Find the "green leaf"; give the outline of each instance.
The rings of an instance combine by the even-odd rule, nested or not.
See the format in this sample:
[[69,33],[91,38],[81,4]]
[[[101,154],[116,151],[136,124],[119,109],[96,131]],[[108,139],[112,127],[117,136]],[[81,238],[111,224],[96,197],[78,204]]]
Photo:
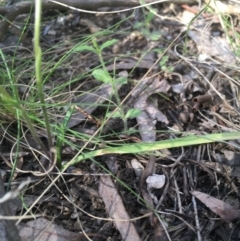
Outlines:
[[167,62],[169,58],[167,57],[169,56],[163,56],[159,64],[162,68],[163,65],[164,67]]
[[67,112],[61,125],[60,126],[57,137],[56,145],[57,153],[57,164],[60,168],[61,166],[61,153],[63,144],[65,140],[65,133],[67,129],[67,125],[70,120],[74,110],[74,107],[72,106],[69,108],[68,108]]
[[86,45],[78,45],[80,46],[75,46],[77,47],[73,48],[73,52],[76,52],[89,51],[96,53],[96,51],[93,47]]
[[127,78],[125,77],[120,77],[114,80],[115,85],[116,84],[121,84],[119,85],[127,84]]
[[103,82],[104,83],[110,83],[112,82],[112,78],[111,77],[107,71],[102,69],[95,69],[92,73],[93,77],[98,80]]
[[67,111],[65,116],[61,125],[62,130],[65,130],[67,127],[67,125],[70,120],[74,110],[74,107],[72,106],[70,107],[69,107]]
[[129,119],[135,118],[140,115],[142,111],[140,109],[132,108],[131,110],[130,108],[127,112],[125,116],[127,118],[131,118]]
[[144,24],[142,22],[138,22],[136,23],[135,23],[133,27],[134,29],[138,29],[142,27],[143,27]]
[[154,31],[149,35],[151,36],[149,36],[152,41],[156,41],[160,39],[162,34],[161,33],[160,31]]
[[93,45],[95,48],[97,53],[99,53],[99,47],[97,43],[96,37],[93,37],[92,40]]
[[100,46],[100,50],[102,51],[103,49],[112,45],[113,45],[119,41],[120,40],[115,39],[111,39],[113,40],[110,40],[104,43]]
[[111,117],[112,118],[122,117],[122,115],[121,111],[115,111],[114,113],[112,112],[108,112],[106,115],[107,118]]
[[156,9],[151,9],[154,11],[152,12],[148,12],[147,16],[145,21],[147,22],[144,24],[149,24],[155,17],[154,12],[156,15],[157,11]]

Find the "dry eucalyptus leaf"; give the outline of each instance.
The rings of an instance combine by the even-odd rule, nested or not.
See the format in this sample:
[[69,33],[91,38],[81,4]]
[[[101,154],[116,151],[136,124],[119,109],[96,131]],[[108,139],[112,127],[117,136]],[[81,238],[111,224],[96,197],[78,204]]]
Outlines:
[[150,102],[146,107],[146,112],[148,113],[152,120],[159,120],[157,121],[161,122],[168,124],[169,123],[167,118],[158,108],[154,103]]
[[71,232],[67,230],[60,226],[56,225],[44,218],[38,218],[38,219],[30,221],[26,223],[21,223],[18,225],[19,233],[23,241],[63,241],[76,240],[80,240],[83,236],[83,234]]
[[235,63],[235,59],[234,55],[225,39],[218,37],[211,37],[210,32],[209,34],[200,30],[198,31],[192,30],[188,32],[188,36],[192,38],[192,39],[196,44],[198,49],[201,54],[206,54],[210,57],[215,57],[219,60],[225,62],[233,64]]
[[239,166],[240,164],[240,154],[233,151],[227,150],[222,150],[221,152],[223,153],[222,162],[227,165],[232,166]]
[[137,98],[134,104],[134,108],[141,110],[141,113],[137,117],[138,126],[141,137],[144,142],[152,142],[156,140],[156,132],[155,128],[156,120],[163,122],[168,123],[167,117],[160,111],[158,109],[153,100],[148,97],[156,93],[166,93],[171,87],[164,78],[161,82],[158,77],[153,78],[155,79],[150,79],[144,80],[138,85],[132,93],[132,96]]
[[[114,91],[111,84],[102,84],[98,89],[92,92],[87,92],[82,95],[71,102],[74,103],[82,109],[88,114],[91,114],[99,105],[108,100],[110,100],[112,95],[113,95]],[[68,128],[71,128],[79,124],[86,119],[86,115],[80,112],[77,112],[72,115],[70,120],[68,123]],[[116,84],[114,89],[118,90],[121,86],[120,84]],[[63,121],[63,117],[58,120],[61,123]]]
[[109,176],[101,176],[99,184],[99,194],[105,204],[107,210],[110,217],[114,219],[114,222],[122,237],[122,240],[129,241],[141,241],[141,239],[138,234],[133,223],[130,221],[128,221],[130,218],[124,206],[121,198],[114,184]]
[[[216,0],[206,0],[204,1],[208,4],[209,2],[209,6],[214,9],[217,13],[228,14],[240,14],[240,9],[239,0],[228,1]],[[230,3],[232,2],[233,4]]]
[[198,191],[195,191],[191,193],[193,195],[203,203],[213,212],[220,216],[225,222],[230,222],[235,219],[238,218],[240,218],[240,211],[236,209],[232,206],[225,202],[213,197],[206,194]]
[[138,129],[141,136],[143,142],[154,142],[156,139],[156,130],[155,125],[153,121],[148,114],[144,111],[142,111],[140,115],[136,118],[138,123]]
[[118,63],[112,64],[106,67],[107,70],[109,71],[121,69],[129,69],[138,68],[149,69],[153,67],[154,68],[152,69],[157,69],[157,66],[153,66],[154,62],[152,61],[141,59],[135,59],[131,57],[126,58],[126,57],[124,58],[120,58],[121,61]]
[[119,165],[117,161],[116,155],[112,154],[108,154],[110,155],[104,155],[102,158],[102,159],[107,165],[109,169],[113,174],[117,174],[117,173],[119,169]]

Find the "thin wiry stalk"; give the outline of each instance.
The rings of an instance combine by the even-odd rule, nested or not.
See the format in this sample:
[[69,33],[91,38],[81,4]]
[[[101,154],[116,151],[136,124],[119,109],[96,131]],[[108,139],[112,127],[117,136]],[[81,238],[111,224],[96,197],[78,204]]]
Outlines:
[[35,2],[35,20],[34,27],[35,25],[34,32],[34,41],[35,61],[36,81],[37,84],[38,92],[43,112],[43,114],[46,126],[47,134],[48,137],[49,149],[51,149],[52,145],[51,131],[47,112],[46,105],[43,94],[42,79],[41,71],[42,57],[42,53],[40,45],[40,33],[41,13],[41,7],[42,2],[37,0]]

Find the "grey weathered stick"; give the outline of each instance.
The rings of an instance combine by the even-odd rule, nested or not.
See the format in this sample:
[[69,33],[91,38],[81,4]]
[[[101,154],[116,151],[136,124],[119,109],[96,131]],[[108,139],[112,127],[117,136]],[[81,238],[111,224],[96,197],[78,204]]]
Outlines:
[[[58,0],[59,3],[62,3],[68,6],[70,6],[76,8],[88,10],[97,10],[102,7],[132,7],[139,6],[139,3],[137,1],[115,0],[117,1],[107,0]],[[33,9],[34,9],[34,1],[21,1],[23,2],[16,3],[16,4],[5,7],[0,7],[0,15],[4,15],[5,19],[0,23],[0,41],[1,41],[11,23],[18,15],[28,13]],[[67,8],[61,5],[52,2],[48,0],[42,0],[42,8],[43,10],[50,9],[57,9],[59,10],[63,9],[67,9]]]
[[[20,237],[14,221],[12,220],[6,220],[2,219],[1,221],[0,219],[0,240],[3,241],[20,241],[21,239]],[[7,202],[5,202],[0,204],[0,215],[3,216],[11,216],[12,214],[9,207],[9,203]],[[5,194],[3,182],[2,177],[0,172],[0,197],[3,197]]]
[[[133,7],[140,6],[140,1],[136,0],[135,1],[119,0],[114,1],[110,0],[57,0],[57,2],[76,8],[87,10],[97,10],[103,7],[124,7],[128,8]],[[4,20],[0,24],[0,41],[2,40],[8,28],[11,23],[18,15],[28,13],[34,8],[34,1],[22,1],[15,4],[5,7],[0,7],[0,15],[4,15]],[[42,9],[52,9],[52,8],[60,10],[62,9],[66,9],[66,7],[55,3],[48,0],[42,0]],[[189,4],[193,4],[198,2],[198,0],[165,0],[168,2],[178,4],[182,4],[184,3]],[[156,0],[145,0],[146,3],[156,2]]]
[[[60,3],[77,8],[89,10],[96,10],[102,7],[132,7],[137,6],[140,4],[136,1],[132,1],[118,0],[114,1],[108,0],[56,0],[56,2]],[[5,7],[0,7],[0,14],[7,14],[13,11],[20,10],[21,8],[22,13],[28,13],[33,5],[34,5],[34,1],[22,1],[15,4]],[[42,0],[42,9],[50,9],[54,8],[55,9],[66,9],[66,7],[60,5],[55,3],[48,0]]]

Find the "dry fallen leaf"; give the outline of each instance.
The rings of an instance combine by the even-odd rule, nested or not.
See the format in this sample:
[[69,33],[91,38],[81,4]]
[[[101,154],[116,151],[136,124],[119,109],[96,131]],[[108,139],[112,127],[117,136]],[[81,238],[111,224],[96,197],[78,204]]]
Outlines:
[[121,61],[119,63],[113,64],[110,65],[105,68],[109,71],[115,70],[122,69],[126,70],[127,69],[139,68],[150,69],[150,68],[157,69],[157,67],[153,67],[154,61],[152,61],[141,59],[135,59],[131,57],[127,57],[129,58],[120,58]]
[[107,210],[110,217],[114,219],[114,222],[122,237],[122,240],[129,241],[141,241],[141,240],[135,228],[135,227],[131,221],[128,221],[130,218],[122,202],[122,200],[114,184],[109,176],[101,176],[99,184],[99,194],[105,204]]
[[198,191],[196,191],[192,192],[192,194],[208,207],[212,211],[221,217],[224,221],[229,222],[237,218],[240,218],[240,211],[236,209],[232,206],[227,203],[206,194]]
[[[192,30],[188,32],[188,36],[196,43],[198,49],[201,54],[205,54],[205,59],[198,60],[203,61],[207,58],[211,57],[215,57],[219,60],[223,62],[231,63],[231,64],[235,63],[235,57],[228,44],[225,39],[218,37],[212,37],[209,32],[207,34],[205,30],[203,34],[201,31],[196,31]],[[201,59],[204,55],[200,55]]]
[[152,79],[143,80],[141,84],[140,84],[132,91],[132,95],[133,97],[137,97],[137,99],[134,104],[134,108],[141,110],[141,113],[137,117],[138,126],[141,137],[143,142],[152,142],[156,140],[156,134],[155,125],[156,120],[169,124],[167,118],[155,105],[149,97],[155,93],[165,93],[171,88],[168,84],[166,80],[159,80],[159,77],[155,77],[152,81]]
[[[236,15],[240,13],[240,6],[237,4],[239,4],[239,0],[233,1],[229,1],[215,0],[205,0],[206,5],[207,4],[218,13],[227,14],[236,14]],[[230,3],[232,2],[232,4]]]
[[[136,100],[134,104],[134,108],[141,110],[141,114],[137,116],[138,128],[143,142],[154,142],[156,139],[156,130],[155,126],[157,121],[162,122],[168,124],[168,120],[166,116],[159,110],[157,105],[157,101],[154,101],[154,97],[153,94],[167,93],[171,87],[165,79],[160,80],[159,76],[151,79],[143,79],[139,85],[133,90],[131,94]],[[155,167],[156,157],[152,152],[149,156],[149,160],[142,174],[140,182],[141,189],[142,195],[144,200],[148,206],[154,208],[153,198],[156,201],[154,196],[149,191],[147,187],[147,178],[155,173]],[[164,230],[159,222],[152,223],[154,230],[154,236],[153,240],[165,240],[165,232],[159,232],[159,230]],[[153,220],[154,217],[150,219]]]
[[[87,92],[82,95],[74,100],[72,100],[72,103],[76,103],[76,107],[77,106],[84,110],[87,114],[91,114],[99,105],[107,100],[110,100],[112,95],[113,95],[114,91],[111,84],[102,84],[98,89],[92,92]],[[72,115],[70,120],[67,125],[68,128],[71,128],[79,124],[86,119],[86,115],[80,112],[77,112]],[[121,86],[120,84],[116,84],[115,87],[118,90]],[[59,118],[58,121],[61,123],[63,120],[63,118]]]
[[19,233],[23,241],[62,241],[77,240],[81,240],[84,234],[71,232],[67,230],[60,226],[56,225],[44,218],[38,218],[38,219],[30,221],[26,223],[21,223],[18,225]]

